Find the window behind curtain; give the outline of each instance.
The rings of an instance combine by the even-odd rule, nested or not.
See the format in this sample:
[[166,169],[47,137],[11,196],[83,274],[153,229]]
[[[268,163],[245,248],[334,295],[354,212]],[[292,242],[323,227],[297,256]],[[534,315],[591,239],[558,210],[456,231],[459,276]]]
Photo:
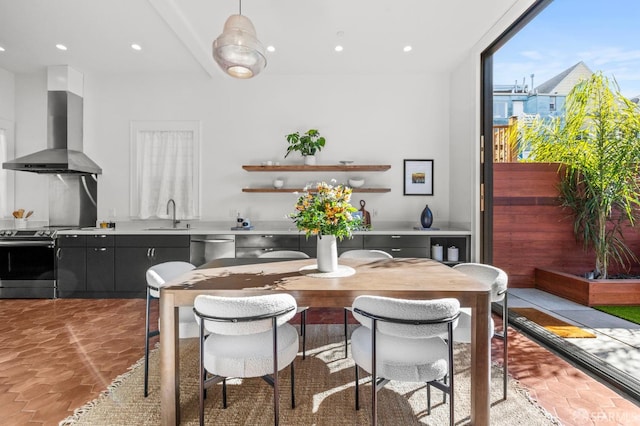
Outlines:
[[131,216],[142,219],[170,217],[171,212],[167,215],[167,205],[169,198],[176,202],[176,217],[180,219],[191,219],[199,216],[199,162],[200,126],[199,122],[189,121],[187,122],[133,122],[131,144],[132,171],[131,188]]

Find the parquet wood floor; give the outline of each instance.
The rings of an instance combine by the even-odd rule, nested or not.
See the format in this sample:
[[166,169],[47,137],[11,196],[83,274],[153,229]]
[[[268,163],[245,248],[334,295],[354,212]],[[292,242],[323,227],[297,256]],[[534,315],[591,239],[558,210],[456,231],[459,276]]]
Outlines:
[[[19,425],[57,425],[59,421],[72,414],[74,409],[95,398],[117,376],[127,371],[128,367],[144,355],[144,300],[100,299],[16,300],[0,299],[0,424],[8,426]],[[640,424],[640,409],[614,392],[518,333],[510,329],[510,373],[526,387],[542,406],[567,425],[635,425]],[[308,323],[341,323],[343,310],[313,310],[309,311]],[[494,361],[500,361],[501,342],[493,343]],[[157,321],[157,308],[151,321]]]

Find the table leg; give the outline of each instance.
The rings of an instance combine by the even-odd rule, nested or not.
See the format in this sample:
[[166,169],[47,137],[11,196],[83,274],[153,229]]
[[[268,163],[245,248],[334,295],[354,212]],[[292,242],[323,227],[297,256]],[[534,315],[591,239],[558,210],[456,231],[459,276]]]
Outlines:
[[491,402],[490,393],[490,378],[491,350],[489,329],[490,299],[489,293],[477,296],[475,305],[472,309],[471,336],[471,424],[478,426],[488,426],[490,423],[490,406]]
[[170,294],[165,294],[161,289],[160,306],[160,388],[161,410],[162,425],[176,425],[180,424],[180,403],[179,380],[178,320],[177,322],[178,311],[178,309],[175,305],[174,295]]

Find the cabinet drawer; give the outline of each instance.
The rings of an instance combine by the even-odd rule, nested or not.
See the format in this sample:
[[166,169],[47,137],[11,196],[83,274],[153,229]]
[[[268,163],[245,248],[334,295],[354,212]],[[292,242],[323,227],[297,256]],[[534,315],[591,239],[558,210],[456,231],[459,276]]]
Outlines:
[[58,247],[86,247],[86,235],[69,234],[67,235],[59,235],[56,240]]
[[87,240],[86,241],[87,247],[114,247],[115,239],[113,235],[100,234],[96,234],[87,236]]
[[276,248],[262,247],[264,248],[248,247],[236,247],[236,258],[257,258],[262,254],[268,252],[278,250],[293,250],[297,252],[298,248],[286,248],[288,247],[280,248],[281,247]]
[[189,247],[190,241],[190,235],[117,235],[115,238],[116,246],[121,247]]
[[407,248],[425,248],[429,246],[429,236],[413,235],[401,235],[392,234],[388,235],[364,235],[364,248],[367,249],[390,248],[396,247]]
[[298,250],[299,246],[298,235],[261,234],[259,235],[236,235],[236,248],[275,248],[285,250]]
[[430,256],[428,248],[424,247],[392,247],[390,248],[386,247],[382,247],[378,249],[384,251],[398,258],[403,257],[407,258],[411,257],[420,258],[429,258]]
[[[337,240],[338,249],[362,249],[363,247],[364,236],[360,235],[356,235],[351,238],[345,238],[341,241]],[[300,247],[301,249],[308,248],[316,248],[317,244],[317,236],[311,236],[307,239],[304,235],[299,236]]]

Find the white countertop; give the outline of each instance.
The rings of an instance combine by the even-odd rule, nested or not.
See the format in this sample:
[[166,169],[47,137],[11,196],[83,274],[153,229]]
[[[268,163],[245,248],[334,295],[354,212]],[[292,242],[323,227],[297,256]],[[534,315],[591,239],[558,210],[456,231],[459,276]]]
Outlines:
[[[58,231],[58,235],[68,235],[72,234],[83,235],[108,234],[119,235],[134,235],[138,234],[153,235],[230,234],[237,235],[250,234],[259,235],[267,233],[288,234],[301,234],[292,222],[276,221],[254,222],[252,230],[244,230],[230,229],[235,224],[231,221],[195,221],[181,222],[175,229],[171,227],[170,221],[127,221],[116,223],[116,228],[83,228],[79,230],[64,230]],[[381,222],[374,222],[371,230],[365,231],[356,231],[354,235],[386,235],[391,234],[414,235],[470,235],[471,231],[462,227],[457,227],[446,224],[441,226],[435,223],[433,229],[425,230],[417,230],[413,228],[419,224],[411,222]]]

